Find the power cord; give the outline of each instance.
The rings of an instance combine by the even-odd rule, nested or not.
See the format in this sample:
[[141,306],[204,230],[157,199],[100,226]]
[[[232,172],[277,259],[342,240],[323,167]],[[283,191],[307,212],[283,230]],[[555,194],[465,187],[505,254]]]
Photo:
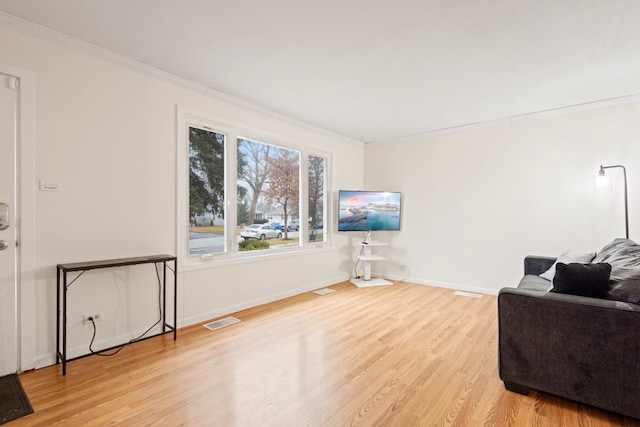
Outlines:
[[[113,356],[117,354],[128,345],[134,343],[143,339],[143,337],[162,321],[161,294],[161,284],[157,264],[154,264],[157,278],[158,290],[158,308],[159,318],[156,322],[140,335],[138,337],[134,338],[123,344],[103,350],[93,350],[92,347],[96,336],[97,328],[93,316],[89,317],[87,320],[91,321],[93,328],[93,334],[89,346],[89,350],[92,354],[105,357]],[[109,350],[115,350],[110,353],[105,353]]]
[[364,246],[361,246],[361,249],[358,257],[355,264],[354,267],[354,275],[355,279],[359,279],[360,277],[359,273],[358,272],[359,265],[362,260],[359,257],[360,256],[362,256],[364,252]]

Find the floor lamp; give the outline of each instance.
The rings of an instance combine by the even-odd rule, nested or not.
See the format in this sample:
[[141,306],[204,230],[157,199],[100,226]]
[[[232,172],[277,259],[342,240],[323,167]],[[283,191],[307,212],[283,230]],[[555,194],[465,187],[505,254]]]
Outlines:
[[623,165],[619,165],[603,166],[601,164],[598,176],[602,178],[606,177],[605,169],[617,168],[621,168],[623,170],[624,184],[624,200],[625,216],[626,238],[629,239],[629,231],[628,208],[627,185],[626,169]]

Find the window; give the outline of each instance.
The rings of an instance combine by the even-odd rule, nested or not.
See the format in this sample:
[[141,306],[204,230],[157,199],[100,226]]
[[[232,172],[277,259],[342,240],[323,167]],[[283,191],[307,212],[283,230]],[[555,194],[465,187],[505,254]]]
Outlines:
[[325,213],[324,209],[325,205],[325,158],[309,155],[308,158],[308,200],[309,226],[308,241],[313,243],[326,241],[325,222]]
[[[252,230],[244,228],[239,235],[242,240],[258,239],[268,241],[259,249],[299,246],[299,230],[291,227],[293,221],[299,221],[300,205],[300,152],[244,138],[237,138],[237,190],[238,198],[237,209],[239,225],[267,224],[277,232],[255,234]],[[252,245],[240,243],[241,250],[250,250]]]
[[282,254],[324,244],[328,241],[326,191],[327,185],[328,155],[309,150],[294,143],[286,143],[280,138],[261,135],[255,131],[216,122],[178,109],[178,171],[178,254],[184,267],[203,266],[213,261],[251,258],[256,255]]
[[211,253],[226,252],[226,237],[224,223],[225,181],[225,135],[204,127],[197,127],[192,125],[188,127],[189,141],[189,238],[189,255],[199,255]]

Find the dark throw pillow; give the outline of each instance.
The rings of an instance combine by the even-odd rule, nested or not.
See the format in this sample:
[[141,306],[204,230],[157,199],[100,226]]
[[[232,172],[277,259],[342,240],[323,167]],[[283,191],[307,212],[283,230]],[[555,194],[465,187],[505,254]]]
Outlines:
[[608,290],[609,280],[611,273],[611,265],[607,263],[594,263],[590,264],[570,263],[571,264],[558,263],[556,266],[556,273],[553,280],[553,288],[550,292],[562,293],[597,298],[603,298]]

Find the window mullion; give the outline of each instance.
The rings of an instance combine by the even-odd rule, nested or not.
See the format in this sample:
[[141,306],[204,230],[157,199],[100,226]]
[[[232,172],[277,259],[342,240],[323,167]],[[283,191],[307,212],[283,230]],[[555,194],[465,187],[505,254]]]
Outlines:
[[238,227],[237,220],[237,205],[238,201],[237,196],[237,142],[238,134],[234,129],[228,133],[227,148],[227,159],[225,177],[225,186],[227,198],[225,202],[228,213],[225,223],[225,227],[227,227],[227,238],[228,251],[231,253],[237,253],[238,249],[237,240],[237,231]]
[[308,165],[309,153],[302,151],[301,154],[302,159],[301,164],[301,172],[302,190],[300,194],[300,206],[301,212],[299,224],[300,229],[299,238],[303,247],[309,244],[306,238],[309,228],[309,205],[308,201],[309,179],[309,169]]

